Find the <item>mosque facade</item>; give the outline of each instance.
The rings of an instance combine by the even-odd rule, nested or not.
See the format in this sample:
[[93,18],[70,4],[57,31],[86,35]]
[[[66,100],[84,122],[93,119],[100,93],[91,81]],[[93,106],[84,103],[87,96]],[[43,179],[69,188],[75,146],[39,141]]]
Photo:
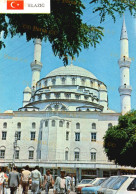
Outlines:
[[[128,40],[127,31],[124,19],[120,38],[121,46],[121,53],[119,61],[118,60],[120,71],[120,85],[119,90],[121,102],[121,114],[109,109],[108,102],[107,88],[105,84],[88,71],[83,68],[73,65],[64,66],[56,69],[51,72],[44,78],[40,79],[40,73],[42,68],[41,55],[42,44],[40,39],[36,39],[34,42],[34,59],[31,64],[32,76],[32,83],[31,87],[26,87],[23,93],[24,95],[23,106],[16,111],[7,111],[3,113],[0,113],[0,132],[1,136],[0,147],[0,166],[7,166],[13,163],[19,168],[21,168],[28,164],[32,168],[37,165],[40,166],[42,173],[45,173],[46,169],[50,168],[55,176],[61,169],[65,169],[68,172],[75,174],[78,182],[82,177],[87,178],[99,176],[108,176],[119,173],[127,168],[119,166],[114,164],[114,161],[109,161],[104,152],[103,145],[103,138],[107,129],[112,126],[118,124],[118,117],[123,114],[131,110],[131,92],[132,90],[129,81],[129,71],[131,60],[129,57]],[[126,170],[132,170],[130,167]]]

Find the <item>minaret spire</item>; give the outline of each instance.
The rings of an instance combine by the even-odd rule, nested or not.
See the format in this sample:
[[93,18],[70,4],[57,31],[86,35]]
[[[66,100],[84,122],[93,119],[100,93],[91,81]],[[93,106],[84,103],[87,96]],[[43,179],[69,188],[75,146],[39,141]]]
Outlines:
[[31,88],[32,86],[32,90],[33,92],[36,88],[36,84],[38,80],[39,82],[40,78],[40,74],[42,66],[41,59],[41,47],[42,43],[40,39],[35,39],[34,42],[34,60],[31,64],[32,74],[32,83]]
[[121,33],[120,40],[125,39],[129,40],[128,39],[127,29],[126,26],[125,21],[125,17],[124,15],[123,22]]
[[132,89],[130,85],[129,71],[131,62],[131,59],[129,57],[128,37],[127,32],[125,21],[125,17],[124,16],[123,23],[121,32],[120,41],[120,54],[121,52],[120,58],[118,62],[120,69],[120,85],[119,90],[121,101],[121,110],[122,114],[124,114],[131,110],[131,95]]

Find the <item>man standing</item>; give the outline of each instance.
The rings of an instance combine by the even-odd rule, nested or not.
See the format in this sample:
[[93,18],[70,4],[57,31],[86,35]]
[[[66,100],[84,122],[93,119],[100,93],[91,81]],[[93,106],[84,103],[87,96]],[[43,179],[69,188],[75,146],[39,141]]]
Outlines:
[[45,185],[45,194],[48,194],[50,186],[53,186],[54,182],[52,175],[51,176],[50,171],[49,168],[46,172],[45,176],[44,174],[44,179],[43,188]]
[[71,180],[71,191],[75,191],[75,179],[72,173]]
[[4,182],[5,178],[4,175],[3,168],[0,167],[0,194],[2,194],[4,189]]
[[66,194],[70,193],[70,185],[68,179],[65,178],[65,171],[61,171],[61,175],[59,178],[59,175],[56,179],[54,186],[54,194]]
[[24,171],[23,169],[21,176],[21,179],[23,190],[22,194],[23,193],[24,194],[28,194],[29,184],[29,179],[31,172],[29,171],[29,167],[27,164]]
[[32,180],[32,190],[33,194],[37,194],[39,190],[39,188],[41,185],[41,174],[39,170],[39,167],[37,166],[36,165],[35,170],[32,171],[30,175],[30,177]]
[[8,183],[9,189],[10,187],[11,194],[16,194],[17,192],[17,188],[19,185],[20,180],[19,177],[19,173],[17,172],[17,168],[14,166],[12,171],[9,173]]

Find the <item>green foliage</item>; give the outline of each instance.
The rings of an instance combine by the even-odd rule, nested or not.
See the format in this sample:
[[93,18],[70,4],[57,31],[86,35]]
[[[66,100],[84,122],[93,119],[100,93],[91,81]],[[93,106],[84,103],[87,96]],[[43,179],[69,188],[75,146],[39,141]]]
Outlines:
[[[85,8],[81,0],[51,0],[51,14],[1,14],[0,21],[0,31],[4,31],[4,39],[10,34],[12,38],[17,35],[21,36],[26,35],[27,42],[28,41],[35,38],[40,38],[46,42],[48,39],[51,44],[54,54],[58,56],[63,59],[65,65],[67,65],[69,56],[73,59],[76,54],[78,56],[82,48],[87,48],[90,46],[95,47],[102,40],[103,32],[102,33],[103,28],[100,26],[96,26],[88,25],[82,21],[81,17]],[[96,5],[94,12],[99,12],[100,17],[100,21],[104,21],[106,14],[111,15],[115,21],[115,11],[121,15],[128,7],[132,15],[133,10],[136,10],[136,3],[132,1],[123,0],[119,1],[115,0],[112,1],[108,0],[94,0],[90,2],[91,4],[95,3]],[[4,42],[0,40],[0,49],[5,46]]]
[[136,1],[134,0],[93,0],[89,3],[91,4],[95,3],[96,5],[96,7],[95,7],[93,12],[96,13],[94,12],[99,12],[100,20],[100,22],[103,22],[105,19],[106,15],[110,15],[114,21],[115,22],[116,20],[115,13],[117,13],[121,16],[126,10],[129,10],[132,16],[133,13],[135,16],[136,10]]
[[127,166],[129,166],[136,167],[136,156],[135,158],[136,152],[136,111],[132,111],[124,115],[119,117],[118,124],[117,126],[110,127],[106,132],[105,136],[104,137],[104,145],[105,151],[109,159],[110,160],[114,160],[116,164]]

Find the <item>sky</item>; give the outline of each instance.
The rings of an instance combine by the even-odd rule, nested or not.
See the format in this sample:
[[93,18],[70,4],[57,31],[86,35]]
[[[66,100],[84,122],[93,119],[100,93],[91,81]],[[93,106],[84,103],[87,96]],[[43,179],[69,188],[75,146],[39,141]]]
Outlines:
[[[106,19],[103,23],[99,24],[100,18],[98,14],[92,14],[91,9],[92,11],[93,6],[86,3],[88,2],[84,0],[87,8],[84,12],[83,21],[88,24],[95,25],[100,25],[104,27],[104,36],[101,42],[97,46],[96,48],[83,49],[78,58],[74,62],[73,60],[73,65],[79,66],[84,68],[93,73],[98,79],[106,84],[108,92],[109,108],[118,112],[122,111],[121,110],[120,101],[120,96],[118,90],[120,83],[120,71],[118,63],[120,56],[120,37],[123,19],[124,18],[116,14],[116,22],[114,23],[111,17],[106,17]],[[23,96],[23,92],[26,86],[31,86],[31,80],[32,74],[30,66],[31,62],[33,61],[34,45],[32,40],[27,42],[25,36],[21,37],[15,36],[17,37],[11,38],[9,35],[4,41],[7,47],[0,50],[0,112],[3,112],[7,110],[12,110],[16,111],[22,106]],[[132,109],[136,109],[136,57],[136,18],[130,15],[128,11],[125,13],[125,17],[126,23],[129,42],[129,55],[132,60],[130,68],[130,83],[132,87],[131,106]],[[43,67],[41,71],[41,79],[47,75],[51,71],[62,66],[63,66],[63,61],[53,54],[51,46],[49,42],[42,42],[42,59]],[[70,59],[69,64],[72,63]]]

